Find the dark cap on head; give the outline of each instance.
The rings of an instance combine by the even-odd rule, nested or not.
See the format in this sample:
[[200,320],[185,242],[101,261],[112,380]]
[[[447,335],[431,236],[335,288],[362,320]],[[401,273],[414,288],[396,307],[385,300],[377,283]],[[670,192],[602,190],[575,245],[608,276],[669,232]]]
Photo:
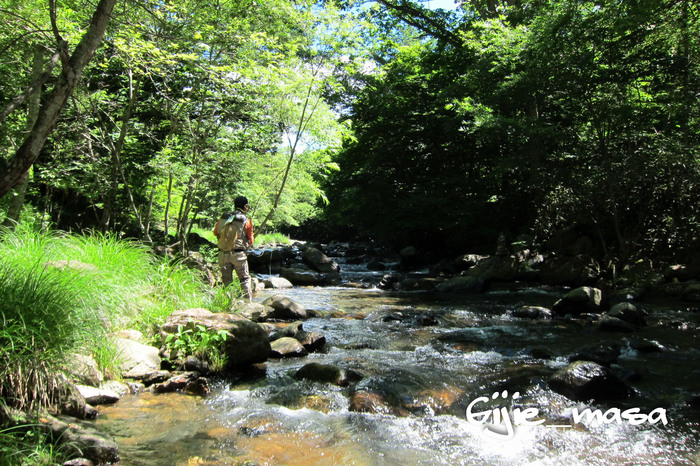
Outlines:
[[243,196],[238,196],[234,201],[234,207],[239,208],[244,208],[248,203],[248,202],[247,198]]

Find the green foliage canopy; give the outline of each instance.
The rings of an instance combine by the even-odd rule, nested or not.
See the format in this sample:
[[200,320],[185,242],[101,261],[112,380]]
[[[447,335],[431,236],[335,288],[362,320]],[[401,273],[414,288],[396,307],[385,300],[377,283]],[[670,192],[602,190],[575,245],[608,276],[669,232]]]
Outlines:
[[329,220],[405,244],[475,249],[490,253],[501,231],[513,240],[520,233],[534,234],[543,242],[562,230],[573,229],[593,237],[603,255],[627,258],[648,254],[682,257],[697,244],[700,166],[698,155],[699,23],[698,6],[689,2],[576,2],[562,1],[495,8],[500,14],[491,14],[470,4],[462,4],[463,19],[454,26],[463,41],[458,45],[428,39],[402,47],[382,71],[368,78],[351,113],[354,139],[347,139],[337,158],[341,169],[327,186],[331,203]]

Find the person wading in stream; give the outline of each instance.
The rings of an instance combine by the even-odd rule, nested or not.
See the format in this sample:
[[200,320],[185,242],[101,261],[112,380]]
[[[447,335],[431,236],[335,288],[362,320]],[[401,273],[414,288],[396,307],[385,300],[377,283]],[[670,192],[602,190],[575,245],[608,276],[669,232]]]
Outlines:
[[219,265],[221,269],[223,285],[228,286],[232,281],[232,272],[235,270],[240,282],[244,295],[250,303],[252,299],[252,288],[246,251],[254,243],[254,237],[252,221],[245,215],[250,209],[247,198],[239,195],[234,201],[235,211],[224,213],[216,223],[213,233],[217,237],[219,250]]

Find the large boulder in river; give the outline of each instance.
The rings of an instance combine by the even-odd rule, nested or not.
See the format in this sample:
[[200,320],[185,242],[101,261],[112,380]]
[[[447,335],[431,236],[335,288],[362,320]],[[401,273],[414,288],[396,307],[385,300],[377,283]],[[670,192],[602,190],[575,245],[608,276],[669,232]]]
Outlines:
[[273,276],[267,278],[263,281],[265,288],[272,289],[292,288],[293,284],[288,280],[282,277],[277,277]]
[[485,283],[483,279],[473,276],[466,275],[464,276],[459,276],[453,277],[437,285],[436,290],[440,292],[465,293],[479,293],[483,290]]
[[336,273],[340,271],[339,265],[320,250],[313,247],[308,247],[303,250],[302,257],[303,262],[314,270],[321,273]]
[[280,270],[280,276],[287,280],[295,286],[321,286],[336,285],[340,284],[341,280],[339,272],[322,273],[312,270],[303,268],[296,266],[298,267],[285,267]]
[[605,304],[603,298],[603,294],[601,290],[593,287],[579,287],[569,292],[561,299],[556,302],[551,310],[557,315],[565,315],[569,314],[575,316],[586,313],[602,313],[605,309]]
[[487,281],[495,280],[496,281],[510,281],[518,279],[520,274],[519,269],[519,261],[517,257],[508,255],[501,256],[495,255],[482,260],[476,265],[470,268],[466,273],[471,276],[477,277],[482,280]]
[[255,303],[251,302],[249,303],[244,303],[238,307],[237,314],[246,318],[254,322],[264,322],[268,320],[270,315],[276,311],[272,307],[264,305],[260,303]]
[[552,311],[547,308],[539,306],[523,305],[517,309],[512,312],[513,317],[529,319],[537,320],[538,319],[552,319]]
[[274,295],[263,301],[263,305],[271,307],[274,310],[267,315],[269,319],[294,321],[306,319],[308,315],[304,306],[287,297],[280,295]]
[[644,313],[633,304],[628,302],[621,302],[614,305],[606,315],[619,319],[635,326],[641,327],[646,325],[646,321],[644,315]]
[[308,355],[308,351],[297,339],[290,337],[282,337],[272,342],[271,345],[272,351],[270,357],[277,358],[302,357]]
[[609,369],[597,363],[590,361],[575,361],[559,371],[549,380],[548,385],[554,391],[574,401],[605,400],[616,400],[628,398],[632,393],[632,389],[628,386],[614,373]]
[[600,276],[600,265],[588,256],[584,255],[570,256],[558,256],[554,255],[546,258],[542,263],[538,265],[537,277],[540,282],[551,285],[567,285],[576,286],[587,285],[595,283]]
[[276,247],[248,250],[247,255],[248,263],[251,271],[262,274],[278,274],[281,269],[284,262],[294,257],[295,253],[291,248],[287,246]]
[[178,334],[178,328],[195,330],[198,325],[204,326],[208,331],[216,331],[223,330],[227,332],[227,337],[224,344],[224,352],[227,358],[227,369],[266,361],[270,354],[271,350],[266,329],[250,320],[236,314],[214,313],[202,308],[176,311],[167,318],[160,330],[163,343],[168,334]]

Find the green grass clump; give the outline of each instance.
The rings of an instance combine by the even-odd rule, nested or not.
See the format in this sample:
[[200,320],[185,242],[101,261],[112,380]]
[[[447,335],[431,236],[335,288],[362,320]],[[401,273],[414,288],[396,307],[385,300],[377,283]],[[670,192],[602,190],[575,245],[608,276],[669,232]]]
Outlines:
[[55,445],[45,432],[41,430],[38,425],[23,425],[15,427],[0,429],[0,466],[60,465],[70,458],[60,448]]
[[271,233],[267,234],[262,234],[255,237],[255,245],[258,246],[270,244],[289,244],[292,242],[288,237],[281,233]]
[[[116,342],[110,338],[110,333],[123,328],[133,328],[148,334],[176,309],[204,307],[216,311],[229,311],[234,297],[230,289],[205,287],[200,272],[164,258],[158,258],[142,245],[101,234],[71,235],[59,232],[36,231],[25,223],[16,226],[15,230],[0,229],[0,384],[0,403],[28,412],[40,412],[54,407],[61,398],[62,381],[71,375],[70,362],[74,353],[92,356],[106,375],[119,376]],[[4,426],[4,410],[0,410],[0,464],[60,464],[61,453],[37,431],[26,428],[16,429]]]
[[160,323],[177,308],[206,307],[209,299],[199,275],[194,271],[159,260],[142,246],[107,235],[94,234],[77,236],[58,233],[37,232],[18,224],[16,231],[4,230],[0,235],[0,292],[3,298],[0,302],[0,394],[10,406],[30,410],[52,406],[60,394],[57,389],[59,378],[69,369],[64,365],[71,353],[91,354],[106,372],[119,373],[110,366],[117,359],[114,343],[106,336],[112,331],[128,327],[148,332],[154,323]]
[[4,297],[0,302],[0,318],[2,322],[0,333],[0,395],[10,404],[18,408],[31,410],[38,406],[47,406],[53,404],[55,396],[61,395],[58,391],[61,363],[71,349],[81,345],[86,337],[84,332],[101,328],[93,315],[77,311],[75,307],[79,298],[70,277],[58,270],[43,268],[41,264],[20,264],[24,267],[12,267],[0,262],[0,289]]

